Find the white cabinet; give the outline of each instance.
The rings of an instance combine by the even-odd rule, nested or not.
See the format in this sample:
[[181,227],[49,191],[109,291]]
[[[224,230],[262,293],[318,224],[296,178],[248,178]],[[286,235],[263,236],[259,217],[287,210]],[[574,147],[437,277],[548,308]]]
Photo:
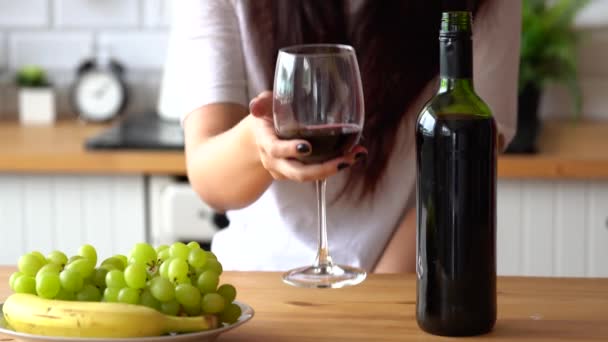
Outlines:
[[498,273],[502,275],[559,276],[589,277],[608,276],[608,182],[596,181],[568,181],[500,180],[498,184],[497,216],[497,255]]
[[38,250],[45,254],[55,249],[61,250],[69,254],[75,254],[79,246],[85,243],[92,243],[97,249],[101,259],[117,253],[127,253],[135,242],[146,241],[145,209],[145,183],[143,175],[98,176],[94,175],[22,175],[0,174],[0,264],[15,264],[19,256],[29,251]]

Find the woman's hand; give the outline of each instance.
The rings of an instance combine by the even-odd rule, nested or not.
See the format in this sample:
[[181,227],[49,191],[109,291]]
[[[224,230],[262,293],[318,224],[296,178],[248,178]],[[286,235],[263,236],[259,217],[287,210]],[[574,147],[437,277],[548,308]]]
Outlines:
[[314,164],[304,164],[296,159],[313,153],[310,143],[305,140],[294,139],[290,140],[281,140],[275,133],[272,110],[272,95],[271,91],[264,91],[250,102],[250,110],[254,118],[252,125],[253,134],[258,151],[261,163],[274,179],[280,180],[285,179],[302,182],[324,179],[329,177],[344,169],[349,167],[367,155],[367,151],[364,147],[357,145],[344,155],[322,163]]

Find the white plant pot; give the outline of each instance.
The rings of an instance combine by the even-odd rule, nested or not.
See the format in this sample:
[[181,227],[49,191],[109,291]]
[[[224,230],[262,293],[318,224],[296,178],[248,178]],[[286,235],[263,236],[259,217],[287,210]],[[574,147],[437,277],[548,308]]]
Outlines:
[[53,89],[49,87],[35,88],[29,88],[25,87],[19,89],[19,119],[22,124],[42,125],[46,125],[54,123],[56,118],[56,114],[55,95]]

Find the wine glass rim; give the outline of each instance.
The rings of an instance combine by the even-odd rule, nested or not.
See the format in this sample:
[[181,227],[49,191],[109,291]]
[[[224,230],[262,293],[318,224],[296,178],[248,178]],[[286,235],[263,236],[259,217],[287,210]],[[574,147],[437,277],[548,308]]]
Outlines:
[[[350,55],[355,53],[355,50],[352,46],[344,44],[298,44],[284,47],[279,49],[279,53],[287,54],[297,56],[314,57],[318,56],[341,55]],[[320,48],[331,48],[335,49],[334,51],[313,51],[315,50]],[[312,52],[307,50],[313,50]]]

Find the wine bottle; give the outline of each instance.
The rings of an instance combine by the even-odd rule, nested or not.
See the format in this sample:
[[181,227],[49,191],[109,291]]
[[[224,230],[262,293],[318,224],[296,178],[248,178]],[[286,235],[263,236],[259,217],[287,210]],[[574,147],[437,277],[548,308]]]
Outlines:
[[471,12],[444,12],[442,16],[439,38],[440,54],[440,84],[438,92],[423,108],[416,123],[417,184],[417,291],[416,315],[418,324],[424,331],[437,335],[452,336],[466,336],[482,334],[492,330],[496,319],[496,128],[489,106],[476,94],[473,83],[472,30]]

